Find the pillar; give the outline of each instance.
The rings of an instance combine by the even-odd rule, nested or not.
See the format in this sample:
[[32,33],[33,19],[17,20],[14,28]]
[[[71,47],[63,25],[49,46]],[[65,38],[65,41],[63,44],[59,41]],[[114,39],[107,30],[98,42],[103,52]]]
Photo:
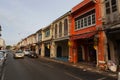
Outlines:
[[99,33],[99,37],[98,50],[98,67],[102,68],[100,69],[105,69],[106,67],[106,54],[108,54],[104,52],[106,52],[105,48],[106,44],[106,40],[104,31],[100,31]]
[[55,47],[55,42],[51,42],[50,52],[50,56],[51,58],[55,58],[56,56],[56,55],[55,52],[56,54],[55,50],[56,52]]
[[71,40],[68,42],[69,48],[69,62],[77,63],[77,50],[76,46],[75,41]]
[[42,43],[41,50],[41,56],[44,57],[45,55],[45,47],[44,43]]

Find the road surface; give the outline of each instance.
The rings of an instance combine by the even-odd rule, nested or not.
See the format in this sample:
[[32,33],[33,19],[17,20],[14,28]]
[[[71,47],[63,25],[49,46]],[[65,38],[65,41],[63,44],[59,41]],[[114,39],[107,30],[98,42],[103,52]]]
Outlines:
[[85,71],[81,69],[76,68],[62,64],[57,63],[48,61],[49,60],[39,59],[41,58],[35,59],[34,59],[26,57],[23,59],[14,59],[12,54],[13,53],[9,54],[6,62],[4,66],[3,72],[2,75],[1,80],[117,80],[111,77],[105,76],[101,74],[96,73],[87,71]]

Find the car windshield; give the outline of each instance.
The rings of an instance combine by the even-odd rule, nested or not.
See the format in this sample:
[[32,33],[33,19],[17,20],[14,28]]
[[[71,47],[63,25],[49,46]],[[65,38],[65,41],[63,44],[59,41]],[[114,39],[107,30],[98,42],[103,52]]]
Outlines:
[[22,53],[22,51],[16,51],[16,53]]

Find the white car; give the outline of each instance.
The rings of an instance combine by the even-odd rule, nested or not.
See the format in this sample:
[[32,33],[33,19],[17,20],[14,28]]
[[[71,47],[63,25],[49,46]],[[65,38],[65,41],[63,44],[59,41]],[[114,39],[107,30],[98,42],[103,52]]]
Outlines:
[[22,50],[19,50],[14,53],[14,58],[24,58],[24,54]]
[[7,56],[8,54],[6,50],[0,50],[0,53],[3,53],[4,54],[4,58],[7,59]]
[[4,53],[2,52],[0,52],[0,66],[2,66],[5,60]]
[[26,57],[27,56],[30,54],[30,50],[25,50],[23,51]]

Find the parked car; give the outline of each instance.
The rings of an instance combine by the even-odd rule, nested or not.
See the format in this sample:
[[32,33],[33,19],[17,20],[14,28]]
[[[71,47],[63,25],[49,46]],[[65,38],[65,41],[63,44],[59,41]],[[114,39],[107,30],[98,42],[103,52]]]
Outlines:
[[4,54],[3,52],[0,52],[0,68],[4,63],[5,59]]
[[26,57],[27,56],[28,56],[29,53],[30,55],[30,50],[25,50],[23,51]]
[[29,52],[28,57],[33,58],[38,58],[38,55],[34,52],[36,51],[30,51],[30,54]]
[[22,50],[19,50],[15,52],[13,56],[15,58],[24,58],[24,54]]
[[7,59],[8,54],[7,50],[0,50],[0,52],[4,54],[4,58]]

